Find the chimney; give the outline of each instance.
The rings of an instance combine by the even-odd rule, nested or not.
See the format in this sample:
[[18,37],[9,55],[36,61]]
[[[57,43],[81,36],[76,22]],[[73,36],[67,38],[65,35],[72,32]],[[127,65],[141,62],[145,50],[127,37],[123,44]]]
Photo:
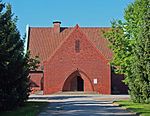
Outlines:
[[53,26],[54,30],[55,33],[60,33],[60,26],[61,22],[59,21],[54,21],[53,24],[54,28]]

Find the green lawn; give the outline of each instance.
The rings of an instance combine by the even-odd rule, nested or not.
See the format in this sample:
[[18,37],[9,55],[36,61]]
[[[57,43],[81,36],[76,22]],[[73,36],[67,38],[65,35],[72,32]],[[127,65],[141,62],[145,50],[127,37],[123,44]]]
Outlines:
[[16,110],[4,112],[0,113],[0,116],[35,116],[40,112],[43,107],[47,105],[47,102],[27,102],[25,105],[25,106],[18,108]]
[[115,103],[119,104],[119,105],[128,109],[134,112],[140,113],[142,116],[150,116],[150,104],[146,104],[136,103],[132,103],[134,102],[127,100],[123,100],[125,101],[116,101]]

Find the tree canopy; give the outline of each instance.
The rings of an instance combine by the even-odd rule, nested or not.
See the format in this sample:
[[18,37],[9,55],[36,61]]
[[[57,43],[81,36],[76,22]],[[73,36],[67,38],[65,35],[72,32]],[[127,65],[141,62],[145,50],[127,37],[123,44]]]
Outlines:
[[124,15],[124,17],[125,21],[118,20],[114,20],[112,23],[112,30],[107,33],[105,33],[105,37],[111,42],[110,48],[113,50],[114,54],[114,58],[111,64],[117,67],[116,72],[119,73],[123,73],[125,74],[125,78],[124,82],[128,85],[129,89],[129,94],[131,95],[131,99],[135,102],[150,102],[150,28],[149,30],[150,24],[150,1],[148,0],[135,0],[135,2],[130,4],[125,10]]

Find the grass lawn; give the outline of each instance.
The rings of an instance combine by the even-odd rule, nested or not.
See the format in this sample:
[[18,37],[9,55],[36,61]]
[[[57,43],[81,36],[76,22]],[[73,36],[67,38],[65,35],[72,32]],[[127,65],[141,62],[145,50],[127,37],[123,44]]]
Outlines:
[[150,104],[146,104],[136,103],[132,103],[134,102],[127,100],[123,100],[125,101],[116,101],[115,103],[119,104],[119,105],[128,109],[134,112],[140,113],[140,115],[145,116],[150,116]]
[[35,116],[40,112],[43,107],[47,105],[47,102],[27,102],[26,101],[25,106],[18,108],[16,110],[4,112],[0,113],[0,116]]

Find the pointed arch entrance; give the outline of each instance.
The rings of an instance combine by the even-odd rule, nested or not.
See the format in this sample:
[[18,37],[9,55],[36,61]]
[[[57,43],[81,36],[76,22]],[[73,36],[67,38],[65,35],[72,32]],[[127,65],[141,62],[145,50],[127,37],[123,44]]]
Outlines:
[[[71,79],[70,84],[70,91],[84,91],[84,80],[80,77],[82,76],[76,75]],[[69,89],[69,88],[68,87],[68,89]]]
[[65,81],[63,86],[62,91],[93,91],[92,83],[91,83],[89,78],[82,72],[78,70],[76,72],[75,70],[72,74],[71,73]]

